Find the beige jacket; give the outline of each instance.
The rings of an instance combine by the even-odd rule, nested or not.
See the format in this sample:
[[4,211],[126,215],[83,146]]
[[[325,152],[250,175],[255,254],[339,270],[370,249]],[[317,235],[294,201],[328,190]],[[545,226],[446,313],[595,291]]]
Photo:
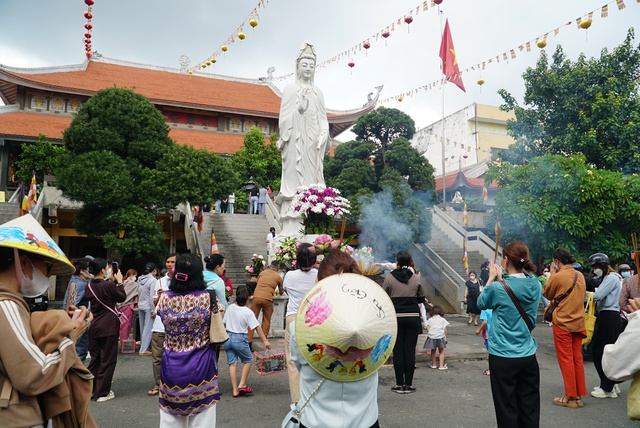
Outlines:
[[[48,311],[36,316],[32,322],[26,302],[16,293],[0,284],[0,329],[2,336],[0,343],[0,419],[3,427],[28,427],[42,424],[44,419],[36,397],[62,384],[71,367],[78,361],[74,343],[67,335],[75,327],[64,311]],[[64,413],[62,405],[45,400],[45,406],[48,410],[47,419]],[[39,348],[35,341],[32,326],[42,335],[38,342],[43,348]]]

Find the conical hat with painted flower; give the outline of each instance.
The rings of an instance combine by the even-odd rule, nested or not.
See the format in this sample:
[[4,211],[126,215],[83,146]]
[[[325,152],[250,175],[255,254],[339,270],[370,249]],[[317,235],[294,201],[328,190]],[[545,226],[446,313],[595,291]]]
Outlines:
[[300,353],[314,370],[326,378],[341,382],[349,382],[361,380],[375,373],[380,366],[386,362],[391,353],[397,337],[397,322],[394,307],[388,295],[377,283],[362,275],[347,273],[330,276],[318,282],[304,297],[297,312],[295,327],[296,339]]
[[13,248],[50,258],[54,263],[51,269],[51,275],[67,275],[72,274],[76,269],[59,247],[50,236],[31,214],[27,214],[0,225],[0,246]]

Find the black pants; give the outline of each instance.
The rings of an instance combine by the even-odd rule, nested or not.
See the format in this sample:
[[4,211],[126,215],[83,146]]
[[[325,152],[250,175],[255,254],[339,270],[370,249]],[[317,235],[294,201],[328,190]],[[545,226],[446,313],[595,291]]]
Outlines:
[[94,377],[93,392],[93,398],[96,399],[107,396],[110,391],[114,372],[116,367],[117,359],[119,337],[116,335],[107,337],[97,338],[90,337],[89,344],[89,351],[91,358],[88,368]]
[[411,386],[413,379],[415,368],[416,344],[421,327],[419,316],[414,317],[397,317],[398,331],[396,342],[393,349],[393,362],[396,380],[396,384],[401,386],[406,385]]
[[607,392],[611,392],[615,383],[605,376],[602,366],[602,358],[605,345],[615,343],[622,330],[622,326],[619,312],[615,311],[603,310],[598,315],[597,326],[592,339],[592,350],[593,362],[600,379],[600,387]]
[[540,396],[539,389],[540,379],[538,362],[535,355],[521,358],[506,358],[489,354],[490,379],[492,393],[498,428],[538,428],[540,419]]

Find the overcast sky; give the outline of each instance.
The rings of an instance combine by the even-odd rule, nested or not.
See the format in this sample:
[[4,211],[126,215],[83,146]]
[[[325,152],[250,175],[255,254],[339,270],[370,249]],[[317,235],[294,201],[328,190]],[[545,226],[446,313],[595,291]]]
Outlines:
[[[428,91],[421,90],[399,102],[390,98],[437,81],[441,76],[438,53],[441,35],[441,19],[448,18],[461,70],[494,58],[484,71],[471,71],[463,75],[466,94],[451,83],[445,87],[445,113],[450,114],[474,102],[495,105],[502,103],[496,91],[504,87],[521,101],[524,88],[521,76],[527,67],[534,66],[541,50],[533,44],[530,53],[519,51],[521,45],[549,32],[547,51],[550,55],[560,43],[569,59],[575,60],[582,51],[590,57],[599,55],[602,48],[612,49],[623,41],[629,28],[636,27],[636,46],[640,40],[640,0],[624,0],[626,8],[622,10],[606,0],[548,0],[526,1],[500,0],[444,0],[440,7],[441,13],[429,3],[425,12],[419,0],[271,0],[258,9],[258,26],[253,30],[248,23],[249,14],[257,7],[258,0],[186,0],[181,2],[165,0],[96,0],[93,9],[93,48],[105,57],[151,65],[180,68],[179,57],[185,54],[193,67],[215,53],[245,20],[246,40],[229,44],[229,49],[207,73],[252,78],[264,77],[270,65],[276,68],[274,76],[288,75],[293,72],[296,54],[304,39],[315,43],[319,63],[334,57],[369,38],[371,46],[366,55],[364,50],[316,71],[316,84],[324,91],[327,108],[345,110],[360,107],[377,85],[385,84],[380,97],[384,106],[398,108],[411,115],[420,128],[440,119],[442,98],[440,85]],[[0,0],[0,64],[16,67],[35,67],[77,64],[85,60],[83,40],[86,6],[82,0]],[[413,23],[396,27],[386,41],[372,37],[412,11]],[[575,20],[594,10],[593,25],[586,31],[576,27]],[[600,17],[603,4],[609,4],[608,18]],[[275,82],[282,89],[292,78]],[[481,76],[486,82],[481,88],[475,83]],[[350,59],[356,64],[352,71],[347,65]],[[510,49],[515,49],[516,59],[510,58]],[[502,60],[503,51],[509,55],[509,61]]]

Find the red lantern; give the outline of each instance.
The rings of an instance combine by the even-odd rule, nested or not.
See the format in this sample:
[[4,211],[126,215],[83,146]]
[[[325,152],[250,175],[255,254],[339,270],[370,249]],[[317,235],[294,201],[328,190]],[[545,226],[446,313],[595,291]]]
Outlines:
[[[409,15],[404,18],[404,22],[407,24],[411,24],[413,20],[412,16],[410,15]],[[407,30],[408,28],[408,33],[410,33],[410,28],[408,25]]]
[[433,0],[433,1],[436,5],[440,5],[443,1],[444,0]]
[[86,56],[89,60],[92,56],[92,54],[88,52],[87,51]]
[[85,4],[88,4],[86,5],[90,6],[94,5],[94,0],[84,0]]
[[[367,41],[365,41],[362,46],[363,46],[364,49],[367,50],[371,47],[371,44]],[[367,52],[366,50],[366,57],[368,53]]]
[[355,63],[352,59],[349,63],[348,61],[348,66],[352,69],[355,65]]
[[463,156],[464,159],[467,159],[468,157],[469,156],[465,153]]
[[92,28],[92,24],[88,23],[87,23],[83,26],[88,30],[92,30],[93,26]]
[[390,34],[389,30],[384,30],[382,33],[382,37],[385,38],[385,47],[387,46],[387,42],[386,40],[390,35]]
[[84,34],[85,38],[90,39],[92,36],[93,35],[89,32],[87,32]]
[[89,20],[91,20],[93,17],[92,13],[88,11],[84,13],[84,17]]

